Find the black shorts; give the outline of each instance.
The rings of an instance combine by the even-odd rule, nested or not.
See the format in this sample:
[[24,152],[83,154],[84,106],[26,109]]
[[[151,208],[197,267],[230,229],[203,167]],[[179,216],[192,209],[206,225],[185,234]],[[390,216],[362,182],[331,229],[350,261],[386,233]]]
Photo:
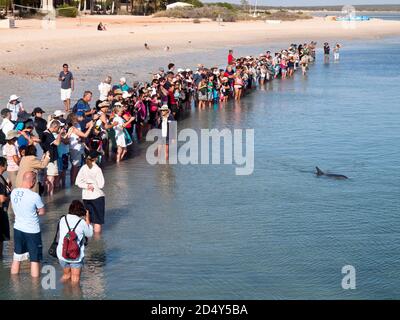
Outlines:
[[105,197],[101,197],[96,199],[90,200],[83,200],[83,202],[87,210],[89,211],[91,223],[103,225],[104,224],[105,208]]
[[9,241],[10,239],[10,230],[9,223],[8,214],[4,209],[0,207],[0,241]]
[[170,106],[171,112],[175,113],[179,111],[178,105],[176,104],[171,104]]
[[42,253],[42,245],[41,232],[37,233],[27,233],[14,229],[14,253],[18,255],[24,254],[28,252],[29,256],[31,262],[40,262],[43,256]]

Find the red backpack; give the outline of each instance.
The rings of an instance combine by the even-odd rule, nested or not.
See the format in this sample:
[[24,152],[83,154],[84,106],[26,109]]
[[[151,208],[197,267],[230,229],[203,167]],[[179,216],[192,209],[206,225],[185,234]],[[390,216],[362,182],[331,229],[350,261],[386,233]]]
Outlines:
[[76,227],[78,226],[82,219],[80,219],[72,230],[71,229],[69,225],[66,216],[65,219],[67,226],[69,230],[67,233],[64,237],[63,242],[62,255],[64,259],[71,260],[75,260],[79,258],[80,257],[80,253],[82,242],[78,243],[78,238],[76,233],[75,232]]

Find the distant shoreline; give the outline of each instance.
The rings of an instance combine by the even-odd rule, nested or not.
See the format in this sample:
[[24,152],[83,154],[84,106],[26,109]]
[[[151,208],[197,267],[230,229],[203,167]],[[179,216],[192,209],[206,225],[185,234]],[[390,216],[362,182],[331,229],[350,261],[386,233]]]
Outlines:
[[[232,48],[249,45],[260,44],[260,48],[268,48],[277,43],[290,43],[302,41],[336,41],[367,39],[378,39],[391,36],[400,36],[400,21],[393,21],[377,19],[352,24],[352,28],[346,28],[346,24],[321,17],[306,20],[288,21],[271,24],[261,21],[222,22],[206,21],[196,24],[186,19],[153,18],[148,16],[98,16],[94,15],[77,18],[58,18],[56,22],[57,30],[46,30],[41,28],[42,21],[33,19],[17,20],[15,29],[0,29],[0,77],[25,77],[33,80],[48,79],[54,75],[54,70],[58,70],[61,64],[66,62],[84,69],[100,68],[105,65],[111,66],[117,58],[121,60],[133,59],[139,63],[144,59],[154,59],[155,64],[159,56],[173,56],[179,54],[185,54],[220,48]],[[96,31],[100,20],[108,26],[108,31]],[[150,50],[144,49],[144,42],[149,45]],[[207,61],[194,61],[194,63],[204,63]],[[166,52],[165,47],[171,48]]]

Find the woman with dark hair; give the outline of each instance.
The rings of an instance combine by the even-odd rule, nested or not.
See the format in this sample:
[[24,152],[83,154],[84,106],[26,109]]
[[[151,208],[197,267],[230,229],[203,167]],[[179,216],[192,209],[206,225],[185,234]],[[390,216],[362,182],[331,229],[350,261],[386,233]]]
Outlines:
[[[18,173],[16,179],[16,187],[19,188],[22,186],[23,176],[25,172],[32,171],[38,173],[39,170],[46,168],[50,160],[50,155],[48,151],[43,156],[41,160],[37,159],[36,153],[37,153],[35,145],[28,145],[25,149],[25,156],[22,157],[19,166]],[[35,185],[32,189],[32,191],[39,193],[39,185],[37,180]]]
[[7,169],[7,159],[3,157],[0,157],[0,258],[2,257],[3,247],[3,242],[10,240],[10,232],[8,214],[7,212],[9,203],[9,196],[11,191],[11,187],[3,176],[3,174]]
[[96,151],[91,151],[86,159],[86,164],[82,166],[77,175],[75,184],[82,189],[82,197],[84,205],[89,211],[91,220],[94,225],[94,233],[100,233],[102,229],[102,225],[104,224],[105,206],[105,196],[102,190],[104,186],[105,182],[101,168],[96,163],[97,160],[100,154]]
[[[90,219],[88,210],[86,210],[84,204],[78,200],[73,200],[69,207],[68,215],[61,217],[59,224],[59,237],[57,249],[57,255],[60,264],[63,268],[63,275],[61,280],[64,282],[70,280],[74,285],[80,282],[81,269],[82,269],[84,262],[85,237],[91,237],[93,234],[93,228],[90,223]],[[63,248],[64,238],[73,229],[77,237],[76,240],[80,248],[80,253],[78,258],[74,260],[66,259],[63,254]]]

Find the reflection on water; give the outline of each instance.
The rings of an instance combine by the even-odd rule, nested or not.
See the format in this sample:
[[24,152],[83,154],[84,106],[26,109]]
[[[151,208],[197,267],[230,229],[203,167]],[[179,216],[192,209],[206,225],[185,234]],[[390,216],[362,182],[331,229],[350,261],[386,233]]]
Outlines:
[[[317,64],[311,67],[308,77],[296,74],[295,78],[268,83],[239,101],[201,110],[192,109],[191,115],[179,122],[179,128],[255,129],[255,172],[249,176],[235,176],[233,165],[149,165],[145,159],[146,143],[136,147],[133,157],[117,166],[107,166],[104,170],[106,181],[106,224],[101,238],[90,239],[80,288],[57,283],[56,290],[43,290],[29,278],[29,265],[25,265],[22,274],[14,279],[9,276],[12,242],[7,244],[4,260],[0,261],[0,298],[57,299],[266,299],[270,298],[315,299],[395,298],[400,296],[400,282],[396,277],[398,266],[397,252],[400,242],[398,235],[399,179],[400,154],[397,147],[400,136],[398,124],[399,112],[399,65],[385,63],[400,54],[400,41],[391,40],[377,45],[370,43],[343,46],[340,63],[325,65],[320,51]],[[57,194],[48,204],[48,215],[42,219],[43,241],[45,250],[50,245],[58,218],[65,213],[71,199],[80,198],[80,191],[74,188]],[[360,280],[354,292],[344,292],[341,288],[341,268],[347,264],[355,265]],[[350,176],[349,182],[315,178],[313,171],[316,165],[326,170]],[[46,263],[56,266],[58,280],[62,274],[57,262],[46,255]],[[182,59],[187,62],[195,59],[191,56]],[[226,56],[221,50],[214,57]]]

